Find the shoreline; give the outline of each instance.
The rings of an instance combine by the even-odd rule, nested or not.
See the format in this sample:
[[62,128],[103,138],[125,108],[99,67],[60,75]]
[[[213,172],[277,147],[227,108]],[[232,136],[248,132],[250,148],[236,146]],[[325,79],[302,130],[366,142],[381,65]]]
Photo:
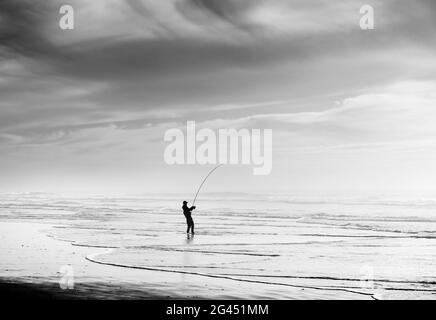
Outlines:
[[[95,262],[88,258],[107,252],[108,248],[79,245],[65,239],[57,239],[50,234],[51,225],[40,223],[18,222],[9,222],[1,221],[0,232],[3,243],[2,255],[8,258],[0,263],[0,295],[7,299],[63,299],[72,300],[101,299],[105,300],[118,299],[169,299],[173,300],[190,299],[242,300],[247,299],[276,300],[309,299],[373,299],[372,295],[340,290],[327,292],[321,288],[300,286],[288,286],[285,291],[273,283],[264,283],[257,281],[241,281],[227,277],[208,277],[204,275],[178,272],[163,272],[159,270],[135,269]],[[74,269],[74,289],[61,290],[59,282],[63,276],[62,269],[66,264]],[[10,223],[16,224],[12,229]]]

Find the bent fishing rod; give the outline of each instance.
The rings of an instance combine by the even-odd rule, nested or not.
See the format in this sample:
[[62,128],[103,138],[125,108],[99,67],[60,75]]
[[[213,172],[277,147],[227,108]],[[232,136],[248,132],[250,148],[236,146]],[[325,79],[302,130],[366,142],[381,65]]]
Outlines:
[[224,165],[222,164],[220,164],[218,165],[211,170],[206,176],[201,183],[195,195],[192,206],[194,206],[195,202],[200,191],[200,190],[205,182],[212,173],[217,169],[222,166]]

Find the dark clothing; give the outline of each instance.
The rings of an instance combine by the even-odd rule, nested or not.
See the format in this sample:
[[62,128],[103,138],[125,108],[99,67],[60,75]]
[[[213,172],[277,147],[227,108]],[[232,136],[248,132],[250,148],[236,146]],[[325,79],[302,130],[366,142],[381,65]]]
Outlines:
[[189,233],[190,228],[193,234],[194,232],[194,222],[191,216],[187,217],[187,233]]
[[185,203],[182,207],[184,215],[186,216],[190,216],[191,215],[191,211],[195,208],[193,207],[188,207]]
[[194,232],[194,222],[191,215],[191,211],[196,207],[188,207],[185,203],[182,207],[183,211],[184,216],[185,215],[187,223],[187,234],[191,230],[193,234]]

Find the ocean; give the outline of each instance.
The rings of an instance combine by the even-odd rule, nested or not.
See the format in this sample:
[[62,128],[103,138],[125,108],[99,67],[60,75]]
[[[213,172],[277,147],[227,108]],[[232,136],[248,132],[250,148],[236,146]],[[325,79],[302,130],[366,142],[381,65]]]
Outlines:
[[[224,281],[266,288],[253,292],[237,288],[232,291],[232,298],[254,299],[258,298],[287,299],[289,290],[297,288],[318,291],[323,298],[336,297],[347,293],[379,299],[436,299],[436,200],[426,199],[350,198],[318,198],[240,194],[202,194],[193,213],[196,235],[186,235],[186,223],[181,208],[185,195],[156,195],[73,197],[31,193],[27,194],[9,194],[0,196],[0,222],[47,224],[46,236],[59,241],[66,241],[75,246],[103,249],[86,256],[88,262],[112,267],[115,275],[119,275],[121,269],[135,269],[138,275],[138,283],[147,282],[148,271],[159,272],[165,280],[165,274],[180,275],[180,282],[193,275],[202,279],[206,285],[211,281]],[[2,252],[1,276],[24,276],[7,265],[19,252]],[[211,290],[200,290],[199,296],[207,298]]]

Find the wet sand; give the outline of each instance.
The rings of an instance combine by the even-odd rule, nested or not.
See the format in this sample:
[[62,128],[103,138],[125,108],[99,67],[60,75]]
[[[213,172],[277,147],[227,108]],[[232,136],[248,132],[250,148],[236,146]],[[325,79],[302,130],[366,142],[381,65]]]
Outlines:
[[[300,287],[288,287],[284,295],[282,289],[275,291],[274,285],[258,282],[235,281],[230,278],[217,278],[179,272],[164,272],[155,270],[135,269],[91,262],[93,257],[106,253],[111,249],[75,245],[68,241],[57,240],[49,236],[53,226],[37,223],[15,222],[0,222],[0,229],[2,245],[1,250],[2,258],[7,255],[7,259],[2,259],[0,273],[0,289],[2,297],[25,299],[208,299],[244,299],[244,292],[250,292],[249,298],[266,299],[275,299],[279,297],[283,299],[371,299],[371,296],[340,291],[332,293],[327,293],[323,290]],[[67,265],[73,267],[74,288],[62,289],[59,283],[65,275],[61,271],[61,267]]]
[[[200,209],[194,214],[196,236],[186,236],[185,220],[180,209],[181,199],[132,197],[124,198],[65,198],[42,195],[16,196],[0,196],[0,282],[30,284],[61,297],[76,297],[110,299],[114,298],[229,299],[436,299],[436,280],[434,272],[436,263],[436,219],[434,215],[436,203],[424,202],[360,201],[304,201],[250,198],[233,200],[202,199]],[[59,281],[74,279],[74,289],[60,289]]]

